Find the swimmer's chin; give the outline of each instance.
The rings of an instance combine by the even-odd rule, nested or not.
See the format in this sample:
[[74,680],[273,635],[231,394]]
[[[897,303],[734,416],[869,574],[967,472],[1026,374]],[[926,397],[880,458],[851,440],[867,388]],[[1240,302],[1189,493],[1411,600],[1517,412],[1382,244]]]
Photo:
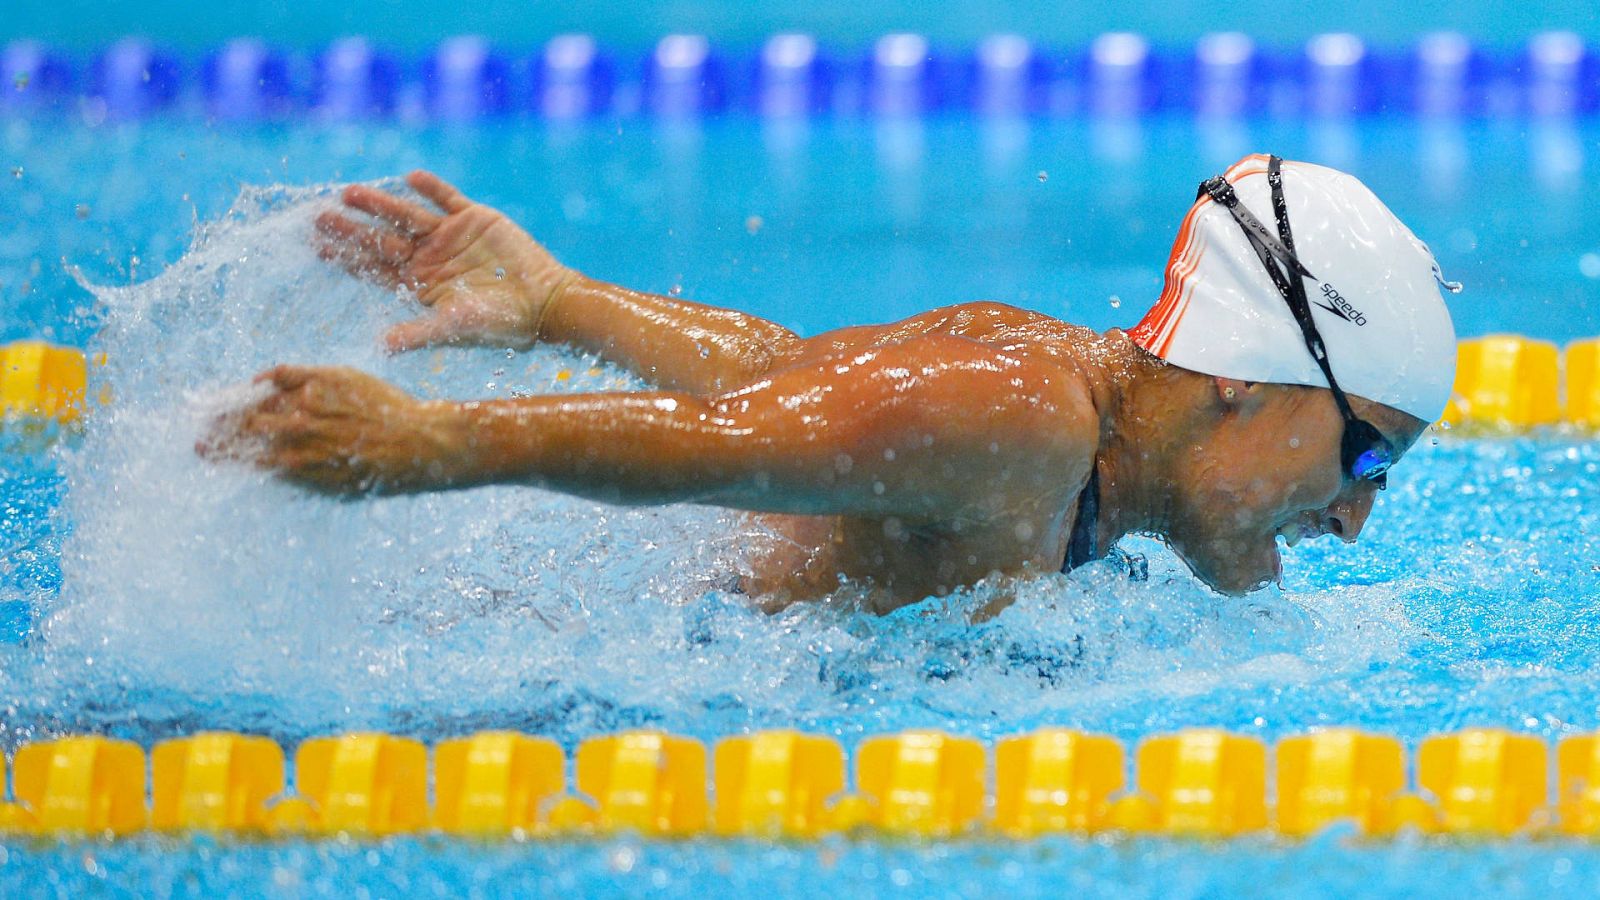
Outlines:
[[1188,556],[1180,551],[1179,554],[1197,577],[1211,589],[1228,597],[1240,597],[1282,581],[1282,561],[1275,540],[1269,537],[1265,545],[1258,550],[1243,555],[1230,555],[1225,564],[1215,565]]

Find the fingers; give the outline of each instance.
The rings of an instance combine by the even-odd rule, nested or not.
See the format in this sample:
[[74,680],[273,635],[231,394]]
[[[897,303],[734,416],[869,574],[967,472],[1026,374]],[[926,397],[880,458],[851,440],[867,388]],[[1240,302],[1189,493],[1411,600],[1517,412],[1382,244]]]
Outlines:
[[197,440],[194,446],[195,453],[202,458],[213,462],[232,459],[243,459],[260,450],[260,446],[247,446],[255,443],[245,437],[242,430],[246,417],[245,411],[234,411],[216,417],[211,423],[204,436]]
[[357,184],[346,188],[343,194],[343,202],[349,207],[371,215],[386,222],[405,233],[415,236],[425,236],[438,227],[442,218],[419,205],[366,185]]
[[384,339],[387,350],[392,353],[399,353],[457,341],[458,337],[450,323],[442,316],[430,316],[398,324],[389,329]]
[[376,480],[371,474],[361,471],[349,461],[341,458],[328,459],[320,456],[287,452],[261,458],[260,467],[271,470],[279,478],[309,490],[332,497],[352,499],[375,492]]
[[321,258],[337,263],[352,275],[377,281],[392,289],[402,282],[400,270],[414,251],[414,246],[408,239],[383,229],[358,223],[338,213],[326,212],[316,218],[315,225],[318,234],[317,251]]
[[472,201],[452,185],[430,172],[416,169],[405,178],[408,184],[448,213],[461,212],[472,205]]
[[279,365],[260,373],[253,379],[253,383],[269,382],[280,391],[290,391],[302,387],[318,374],[317,367],[283,365]]
[[388,266],[397,267],[408,260],[416,248],[413,241],[385,229],[361,224],[337,213],[328,212],[317,216],[316,225],[319,232],[345,246],[359,251]]
[[205,434],[195,442],[194,450],[201,458],[215,462],[229,460],[258,460],[280,438],[281,422],[293,413],[282,413],[280,400],[284,395],[279,393],[244,408],[226,412],[213,419]]
[[243,462],[311,490],[347,497],[372,491],[376,475],[355,454],[360,445],[340,430],[337,416],[331,422],[311,393],[319,388],[318,376],[338,377],[338,370],[286,365],[272,368],[255,377],[256,383],[271,383],[277,390],[258,401],[218,416],[194,446],[195,453],[211,463]]

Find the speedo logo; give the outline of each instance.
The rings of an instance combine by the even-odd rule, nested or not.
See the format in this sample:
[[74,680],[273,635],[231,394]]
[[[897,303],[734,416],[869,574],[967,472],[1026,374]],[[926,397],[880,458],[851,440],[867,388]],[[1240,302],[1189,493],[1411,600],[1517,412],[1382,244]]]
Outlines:
[[1316,302],[1315,305],[1328,311],[1358,326],[1365,326],[1368,322],[1363,313],[1348,302],[1338,290],[1328,283],[1324,282],[1320,286],[1325,302]]

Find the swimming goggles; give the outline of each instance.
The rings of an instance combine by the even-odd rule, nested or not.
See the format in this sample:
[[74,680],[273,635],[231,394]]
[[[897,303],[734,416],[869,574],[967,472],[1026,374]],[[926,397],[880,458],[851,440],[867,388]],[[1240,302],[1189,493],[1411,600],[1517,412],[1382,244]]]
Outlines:
[[1275,237],[1240,201],[1231,184],[1220,174],[1201,183],[1197,196],[1209,196],[1229,212],[1241,228],[1297,322],[1308,350],[1323,372],[1345,423],[1341,444],[1341,467],[1346,476],[1357,481],[1371,481],[1380,489],[1386,489],[1388,471],[1395,459],[1394,447],[1375,426],[1357,416],[1334,377],[1323,340],[1313,320],[1302,278],[1315,278],[1297,259],[1282,188],[1281,159],[1271,155],[1267,172],[1278,233]]

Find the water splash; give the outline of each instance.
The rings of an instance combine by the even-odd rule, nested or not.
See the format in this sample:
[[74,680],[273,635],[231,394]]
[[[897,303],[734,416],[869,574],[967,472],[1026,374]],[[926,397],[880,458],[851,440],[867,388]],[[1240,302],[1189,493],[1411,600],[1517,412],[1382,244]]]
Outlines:
[[591,362],[552,351],[524,357],[520,368],[492,350],[385,357],[375,336],[405,316],[408,299],[369,287],[318,262],[309,246],[311,218],[334,201],[331,188],[247,190],[223,218],[200,227],[189,253],[157,278],[128,288],[94,288],[106,322],[92,349],[107,355],[103,377],[117,400],[92,417],[87,436],[61,460],[71,486],[61,514],[76,526],[61,555],[65,586],[39,627],[48,669],[97,686],[107,681],[148,694],[196,698],[208,713],[254,698],[283,708],[285,718],[318,721],[467,694],[482,697],[526,680],[557,677],[572,659],[549,635],[577,631],[590,609],[611,605],[665,605],[698,595],[705,572],[730,571],[729,548],[736,535],[724,513],[690,508],[613,510],[539,491],[508,488],[354,503],[309,496],[242,466],[211,466],[191,449],[217,411],[245,400],[251,375],[279,361],[352,365],[383,375],[425,396],[478,396],[493,371],[499,394],[548,388],[566,369],[584,373],[563,382],[580,390],[624,386],[616,372],[590,375]]

